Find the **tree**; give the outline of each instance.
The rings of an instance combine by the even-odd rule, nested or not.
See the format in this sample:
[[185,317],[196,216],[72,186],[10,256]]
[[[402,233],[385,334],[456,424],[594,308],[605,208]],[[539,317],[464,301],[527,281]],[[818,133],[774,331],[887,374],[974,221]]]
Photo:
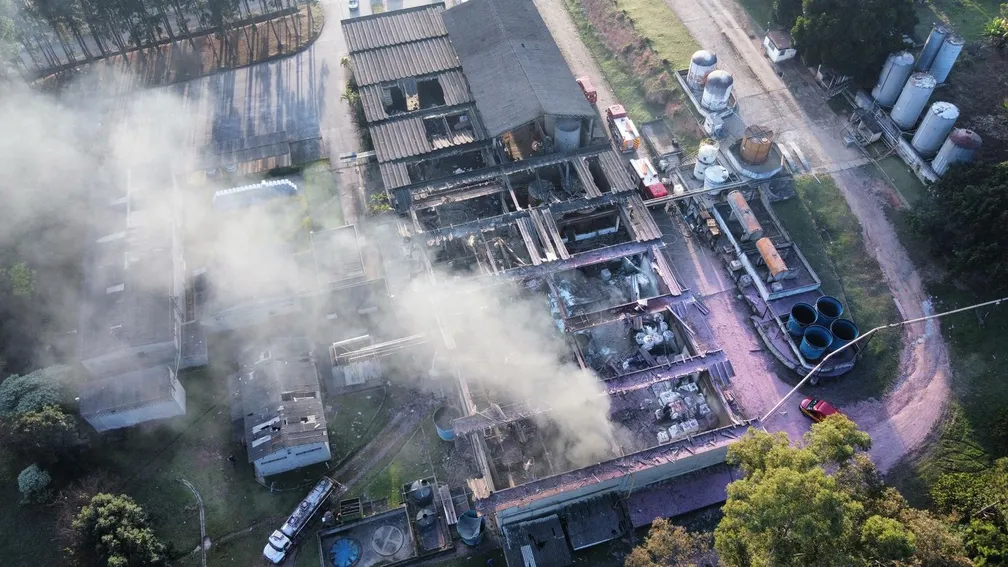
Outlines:
[[822,565],[853,566],[882,565],[969,566],[961,542],[939,522],[924,512],[911,508],[895,490],[886,488],[873,464],[864,451],[870,447],[870,438],[844,416],[835,415],[812,427],[801,448],[789,445],[786,436],[753,429],[729,449],[728,462],[739,466],[746,476],[730,485],[723,518],[715,531],[715,546],[723,563],[729,567]]
[[73,521],[74,539],[71,558],[76,564],[84,566],[133,567],[149,567],[165,565],[166,559],[165,547],[154,534],[145,511],[127,495],[120,494],[98,493],[87,503]]
[[709,542],[701,535],[688,532],[682,527],[674,525],[666,519],[658,518],[653,522],[643,543],[632,550],[625,560],[624,567],[652,567],[671,566],[694,567],[693,558],[710,548]]
[[904,35],[912,32],[916,23],[915,9],[911,0],[804,0],[801,14],[790,31],[796,47],[806,63],[812,66],[821,64],[843,75],[851,76],[860,81],[869,81],[875,78],[887,54],[902,47]]
[[30,461],[38,461],[49,464],[57,462],[71,450],[81,444],[76,418],[67,414],[59,406],[49,405],[37,411],[23,412],[0,417],[0,444],[9,455],[20,455]]
[[22,495],[22,505],[47,501],[51,493],[50,490],[51,477],[48,472],[41,468],[36,464],[32,464],[22,470],[17,477],[18,487]]
[[1004,229],[1008,222],[1008,163],[977,162],[952,167],[941,179],[929,187],[924,197],[915,207],[911,220],[916,231],[928,244],[932,253],[947,263],[948,272],[966,277],[976,288],[992,293],[1008,292],[1008,233]]
[[66,385],[70,372],[70,368],[66,366],[51,366],[23,376],[11,375],[0,384],[0,416],[11,413],[22,413],[41,410],[45,406],[61,404],[66,400]]
[[931,493],[937,507],[946,514],[962,528],[967,550],[978,565],[999,565],[1008,562],[1008,457],[997,460],[991,467],[976,473],[950,473],[942,475],[932,488]]
[[772,15],[775,23],[789,30],[793,28],[796,21],[802,14],[803,0],[774,0]]

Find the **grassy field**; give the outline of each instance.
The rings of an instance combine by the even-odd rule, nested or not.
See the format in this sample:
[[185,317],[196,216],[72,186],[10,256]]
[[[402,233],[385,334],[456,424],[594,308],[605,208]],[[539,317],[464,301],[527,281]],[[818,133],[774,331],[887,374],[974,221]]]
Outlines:
[[1002,0],[926,0],[924,4],[918,8],[918,19],[917,34],[921,40],[927,37],[933,22],[941,22],[951,25],[955,31],[969,40],[976,40],[981,38],[984,25],[991,19],[998,15]]
[[371,476],[357,488],[351,490],[351,494],[367,497],[372,500],[386,499],[393,506],[398,503],[402,485],[411,481],[432,476],[440,476],[436,464],[442,461],[443,451],[447,451],[451,446],[440,442],[433,430],[432,425],[428,425],[429,420],[424,420],[424,424],[415,430],[400,451],[374,470]]
[[909,205],[913,206],[924,196],[926,189],[924,185],[898,156],[890,156],[878,162],[878,167],[868,165],[864,166],[864,171],[869,174],[884,179],[900,193]]
[[745,10],[756,24],[762,28],[766,27],[772,16],[773,0],[738,0],[738,2]]
[[[820,176],[819,181],[809,175],[796,180],[797,199],[774,205],[775,212],[823,282],[823,292],[836,294],[846,306],[845,316],[851,318],[863,331],[900,318],[898,312],[876,261],[869,255],[862,237],[860,225],[833,181],[829,176]],[[854,397],[861,398],[879,395],[890,386],[897,376],[899,349],[892,346],[900,340],[898,334],[889,331],[879,333],[866,347],[867,351],[853,372],[837,383],[830,395],[841,402]],[[850,387],[855,380],[858,385]]]
[[337,397],[332,402],[335,412],[327,415],[327,422],[334,461],[338,462],[366,441],[365,434],[370,431],[372,433],[379,431],[388,421],[391,415],[391,408],[394,404],[389,403],[385,388],[378,388]]
[[650,47],[661,57],[669,62],[673,69],[687,69],[692,55],[700,47],[682,23],[665,2],[649,0],[617,0],[615,4],[629,15],[639,33],[647,39]]

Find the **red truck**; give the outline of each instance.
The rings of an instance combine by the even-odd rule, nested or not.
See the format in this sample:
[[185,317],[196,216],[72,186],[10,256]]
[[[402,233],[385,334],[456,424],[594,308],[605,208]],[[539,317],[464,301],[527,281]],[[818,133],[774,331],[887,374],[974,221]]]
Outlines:
[[665,186],[661,181],[657,171],[648,159],[644,158],[630,159],[629,168],[632,176],[639,189],[646,199],[650,199],[667,196],[668,192]]

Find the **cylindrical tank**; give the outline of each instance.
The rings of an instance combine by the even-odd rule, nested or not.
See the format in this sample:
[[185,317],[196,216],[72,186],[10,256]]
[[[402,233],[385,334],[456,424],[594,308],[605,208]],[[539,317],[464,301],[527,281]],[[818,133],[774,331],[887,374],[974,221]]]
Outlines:
[[954,129],[944,143],[932,163],[933,170],[939,175],[943,175],[952,164],[971,161],[975,152],[982,144],[982,138],[972,130],[964,129]]
[[773,138],[773,132],[759,126],[751,126],[746,128],[741,143],[741,155],[743,160],[750,164],[760,164],[766,161],[769,155]]
[[937,83],[931,74],[919,72],[911,75],[895,104],[891,112],[892,121],[903,130],[908,130],[913,127],[934,90]]
[[457,532],[462,540],[466,545],[473,546],[479,545],[482,539],[483,519],[473,510],[468,510],[458,517],[456,528]]
[[729,179],[729,173],[727,169],[719,165],[714,165],[706,168],[704,172],[704,189],[714,189],[724,184]]
[[706,78],[708,74],[715,70],[717,63],[717,58],[714,53],[706,50],[698,50],[692,56],[686,79],[688,85],[691,89],[698,90],[702,89]]
[[815,309],[812,305],[802,302],[798,302],[792,307],[787,324],[788,331],[794,337],[802,337],[807,327],[815,323],[817,316]]
[[916,71],[926,71],[930,69],[940,49],[946,38],[951,34],[951,30],[943,24],[935,24],[932,29],[921,52],[918,57],[916,67]]
[[554,129],[555,151],[563,153],[573,151],[580,147],[581,125],[580,119],[557,119]]
[[433,508],[426,507],[428,508],[422,508],[416,515],[416,525],[418,526],[423,530],[429,529],[435,525],[437,518],[437,516]]
[[418,506],[428,506],[433,500],[433,490],[428,480],[415,480],[410,487],[410,496]]
[[715,111],[727,108],[733,84],[733,78],[731,74],[723,70],[715,70],[708,75],[705,83],[701,100],[701,106],[709,110]]
[[759,240],[763,236],[762,228],[751,208],[740,191],[736,190],[728,193],[728,203],[736,218],[742,227],[743,231],[743,236],[745,240]]
[[852,321],[845,319],[836,319],[830,326],[830,330],[834,338],[828,350],[830,352],[841,349],[852,341],[858,338],[859,334],[859,329]]
[[931,105],[911,141],[912,146],[923,156],[933,156],[939,149],[944,141],[952,130],[960,112],[956,106],[948,102],[938,101]]
[[716,164],[717,160],[718,149],[715,145],[705,142],[700,145],[693,173],[696,180],[704,181],[704,171],[710,166]]
[[962,36],[955,34],[951,34],[945,40],[938,52],[933,62],[929,71],[935,78],[939,84],[944,83],[948,76],[964,46],[965,41]]
[[815,306],[817,314],[816,324],[828,329],[832,322],[840,317],[843,313],[844,309],[842,303],[832,296],[823,296],[816,300]]
[[910,52],[900,51],[889,55],[882,69],[878,82],[871,92],[872,96],[880,106],[889,108],[894,104],[913,70],[914,58]]
[[830,346],[834,339],[830,331],[825,327],[818,325],[812,325],[805,330],[799,349],[803,357],[809,360],[818,360]]
[[454,441],[456,436],[452,426],[452,421],[458,417],[458,412],[450,407],[444,406],[437,409],[433,415],[433,419],[438,436],[445,441]]

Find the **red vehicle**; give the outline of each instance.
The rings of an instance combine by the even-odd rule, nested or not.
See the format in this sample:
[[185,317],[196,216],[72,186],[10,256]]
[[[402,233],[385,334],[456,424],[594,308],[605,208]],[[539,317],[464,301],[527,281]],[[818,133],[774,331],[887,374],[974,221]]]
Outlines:
[[627,115],[626,111],[622,105],[614,105],[606,108],[606,119],[608,123],[611,136],[618,150],[623,153],[628,153],[636,151],[639,148],[641,139],[638,131],[634,123]]
[[585,76],[577,77],[576,81],[589,103],[593,105],[597,103],[597,92],[589,77]]
[[826,401],[813,398],[805,398],[800,404],[800,411],[817,423],[822,421],[828,416],[841,413],[836,408]]
[[668,192],[665,186],[661,181],[657,172],[649,160],[645,158],[630,159],[629,168],[631,173],[639,189],[643,194],[645,199],[651,199],[666,196]]

